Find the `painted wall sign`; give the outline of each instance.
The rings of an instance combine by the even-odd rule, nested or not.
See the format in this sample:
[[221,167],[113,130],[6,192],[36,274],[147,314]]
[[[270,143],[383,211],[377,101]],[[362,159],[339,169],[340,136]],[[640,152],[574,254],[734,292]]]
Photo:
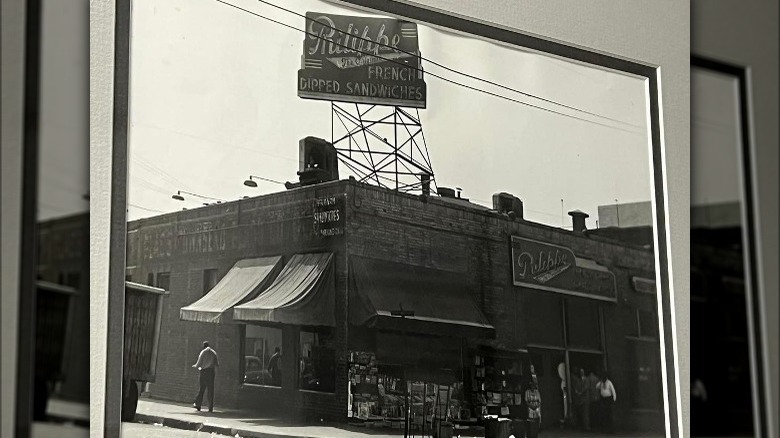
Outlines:
[[634,276],[632,279],[632,283],[634,290],[638,292],[652,294],[656,294],[656,290],[655,281],[651,279]]
[[345,216],[345,199],[344,195],[333,195],[314,199],[313,204],[313,229],[315,234],[319,237],[324,237],[339,236],[344,234]]
[[606,268],[591,261],[584,261],[577,258],[572,250],[566,247],[540,242],[535,240],[512,236],[511,241],[513,285],[603,300],[616,301],[617,297],[615,275]]
[[306,12],[306,32],[303,48],[302,67],[298,72],[298,96],[302,98],[345,102],[426,108],[426,88],[421,67],[416,24],[389,18],[356,17]]

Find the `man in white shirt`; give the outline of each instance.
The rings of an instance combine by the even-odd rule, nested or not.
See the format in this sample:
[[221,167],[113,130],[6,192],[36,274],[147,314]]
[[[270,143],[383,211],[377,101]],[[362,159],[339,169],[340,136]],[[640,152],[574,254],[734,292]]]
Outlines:
[[208,389],[209,399],[209,412],[213,412],[215,370],[219,363],[216,352],[210,347],[208,342],[204,341],[202,350],[199,355],[196,363],[191,367],[198,369],[200,373],[200,389],[193,405],[194,408],[200,411],[205,391]]
[[599,423],[603,429],[603,432],[609,433],[613,433],[613,417],[612,408],[613,404],[616,400],[616,392],[613,383],[609,379],[606,373],[604,373],[601,378],[596,387],[600,397],[599,401],[601,418]]

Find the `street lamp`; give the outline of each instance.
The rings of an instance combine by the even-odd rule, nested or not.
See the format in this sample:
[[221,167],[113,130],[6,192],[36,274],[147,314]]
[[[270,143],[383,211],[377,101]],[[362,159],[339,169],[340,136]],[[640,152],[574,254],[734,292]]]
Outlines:
[[[405,372],[404,373],[404,379],[406,384],[405,399],[405,414],[404,437],[408,438],[410,426],[409,424],[411,409],[409,399],[410,385]],[[404,310],[401,303],[399,303],[399,310],[395,310],[391,311],[391,315],[400,317],[403,320],[408,317],[415,317],[414,311]],[[405,343],[405,338],[406,334],[403,322],[402,323],[402,337]],[[423,417],[423,423],[425,420]],[[424,400],[423,405],[424,407]]]
[[254,180],[259,180],[273,183],[277,184],[284,185],[282,182],[258,176],[252,175],[250,175],[248,179],[244,181],[244,185],[248,187],[256,188],[258,186],[256,181]]
[[[182,194],[193,196],[204,199],[216,201],[221,204],[222,200],[217,198],[210,197],[182,190],[178,190],[176,194],[172,195],[172,199],[180,201],[186,200]],[[206,202],[204,205],[208,205]]]

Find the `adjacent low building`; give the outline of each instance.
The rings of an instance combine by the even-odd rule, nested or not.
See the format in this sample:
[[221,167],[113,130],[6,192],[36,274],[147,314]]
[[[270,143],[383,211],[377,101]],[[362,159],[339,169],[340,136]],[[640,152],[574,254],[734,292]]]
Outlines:
[[574,229],[569,231],[523,220],[522,201],[508,194],[496,195],[493,208],[477,205],[441,189],[443,196],[406,194],[356,182],[351,179],[296,186],[286,191],[129,222],[127,280],[156,285],[172,292],[165,302],[156,381],[150,388],[150,396],[191,403],[197,390],[197,372],[192,368],[203,341],[208,340],[221,357],[216,379],[216,404],[312,419],[384,419],[391,425],[402,417],[407,380],[411,384],[413,421],[421,422],[422,404],[447,404],[452,418],[465,424],[485,414],[510,415],[531,372],[536,373],[542,394],[545,426],[556,424],[567,415],[574,391],[568,383],[579,369],[608,372],[618,392],[615,417],[623,428],[664,431],[662,383],[653,251],[648,246],[595,235],[584,229],[584,214],[572,211]]

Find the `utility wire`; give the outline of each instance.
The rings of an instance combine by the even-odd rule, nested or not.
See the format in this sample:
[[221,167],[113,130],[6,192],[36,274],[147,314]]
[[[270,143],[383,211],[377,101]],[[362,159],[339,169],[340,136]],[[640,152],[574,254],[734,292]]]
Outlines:
[[137,121],[133,122],[133,127],[137,125],[159,130],[165,131],[182,136],[191,138],[214,144],[222,145],[239,150],[244,150],[255,153],[258,153],[272,157],[298,163],[299,160],[286,156],[278,155],[247,147],[199,136],[191,134],[170,128],[156,125],[149,123]]
[[161,213],[165,213],[163,211],[155,209],[144,207],[136,204],[130,203],[128,203],[129,206],[143,210],[151,212]]
[[[638,135],[641,134],[634,130],[629,130],[591,120],[586,119],[539,106],[472,86],[429,72],[424,72],[428,75],[452,84],[458,86],[522,105],[570,118]],[[320,39],[318,35],[277,20],[268,17],[222,0],[214,0],[230,7],[240,10],[249,14],[265,20]],[[373,52],[363,51],[351,48],[343,44],[330,41],[332,44],[381,59],[416,71],[423,72],[422,68],[410,66],[402,62],[389,58],[374,54]]]
[[445,70],[460,75],[526,96],[596,117],[603,119],[637,128],[641,128],[641,126],[595,113],[526,92],[486,79],[452,68],[417,54],[394,47],[384,43],[348,33],[333,26],[318,21],[296,11],[286,8],[265,0],[255,0],[261,3],[273,7],[305,19],[305,20],[315,22],[325,27],[358,40],[369,42],[376,45],[392,49],[395,51],[419,58]]
[[131,158],[139,164],[149,170],[157,173],[165,179],[167,179],[172,183],[183,186],[188,186],[184,182],[175,177],[146,159],[136,155]]
[[253,179],[258,179],[264,181],[282,185],[286,184],[285,183],[275,180],[259,176],[255,175],[251,175],[250,178]]

